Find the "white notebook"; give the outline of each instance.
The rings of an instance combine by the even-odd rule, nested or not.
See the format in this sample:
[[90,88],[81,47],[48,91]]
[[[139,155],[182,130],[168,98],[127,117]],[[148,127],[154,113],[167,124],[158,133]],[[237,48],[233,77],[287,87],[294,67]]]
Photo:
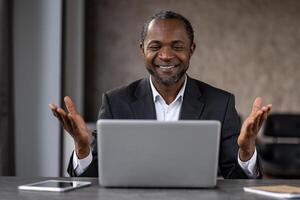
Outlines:
[[272,197],[281,198],[300,198],[300,187],[285,185],[274,185],[272,186],[264,186],[248,187],[244,187],[244,191],[258,194]]

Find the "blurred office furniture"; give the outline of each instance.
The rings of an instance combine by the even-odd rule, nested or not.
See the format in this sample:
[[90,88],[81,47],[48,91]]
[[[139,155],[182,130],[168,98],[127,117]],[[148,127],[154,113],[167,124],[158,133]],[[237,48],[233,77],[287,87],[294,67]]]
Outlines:
[[300,178],[300,114],[272,114],[267,119],[262,132],[262,136],[258,144],[258,151],[261,157],[262,161],[262,165],[264,173],[267,177],[286,178]]

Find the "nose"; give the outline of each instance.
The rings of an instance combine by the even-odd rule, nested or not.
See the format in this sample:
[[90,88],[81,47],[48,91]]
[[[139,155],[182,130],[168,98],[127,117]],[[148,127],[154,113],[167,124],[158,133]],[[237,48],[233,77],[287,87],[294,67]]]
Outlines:
[[167,60],[165,61],[170,60],[175,57],[174,56],[174,55],[171,48],[166,46],[162,48],[161,48],[159,52],[158,57],[162,60]]

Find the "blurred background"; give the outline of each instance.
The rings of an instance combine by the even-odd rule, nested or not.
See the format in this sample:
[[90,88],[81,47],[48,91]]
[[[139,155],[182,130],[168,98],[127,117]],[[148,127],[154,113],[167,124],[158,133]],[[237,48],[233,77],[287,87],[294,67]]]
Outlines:
[[[273,113],[282,114],[292,114],[297,117],[288,121],[298,123],[297,116],[300,112],[300,91],[299,87],[300,73],[300,0],[229,0],[225,1],[211,0],[86,0],[0,0],[0,141],[0,175],[35,176],[65,176],[70,153],[73,147],[72,141],[63,132],[47,107],[50,102],[61,106],[63,96],[70,95],[74,100],[78,110],[93,128],[101,102],[101,94],[105,91],[131,82],[147,75],[139,49],[140,35],[143,24],[149,16],[161,10],[171,10],[186,16],[191,22],[195,31],[196,50],[192,58],[188,75],[235,94],[237,109],[242,119],[246,117],[250,111],[252,103],[256,96],[262,96],[265,103],[273,103]],[[295,134],[276,141],[294,145],[295,153],[290,159],[300,163],[300,141],[298,137],[300,125],[295,125]],[[272,138],[269,142],[275,143]]]

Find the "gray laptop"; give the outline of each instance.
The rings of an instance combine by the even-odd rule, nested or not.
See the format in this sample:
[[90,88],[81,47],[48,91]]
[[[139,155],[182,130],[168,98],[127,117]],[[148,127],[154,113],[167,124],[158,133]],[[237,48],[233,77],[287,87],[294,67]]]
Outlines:
[[98,146],[99,182],[101,186],[108,187],[167,187],[202,188],[212,187],[216,186],[220,137],[220,122],[216,121],[177,121],[171,122],[151,120],[98,120],[97,124],[98,136]]

